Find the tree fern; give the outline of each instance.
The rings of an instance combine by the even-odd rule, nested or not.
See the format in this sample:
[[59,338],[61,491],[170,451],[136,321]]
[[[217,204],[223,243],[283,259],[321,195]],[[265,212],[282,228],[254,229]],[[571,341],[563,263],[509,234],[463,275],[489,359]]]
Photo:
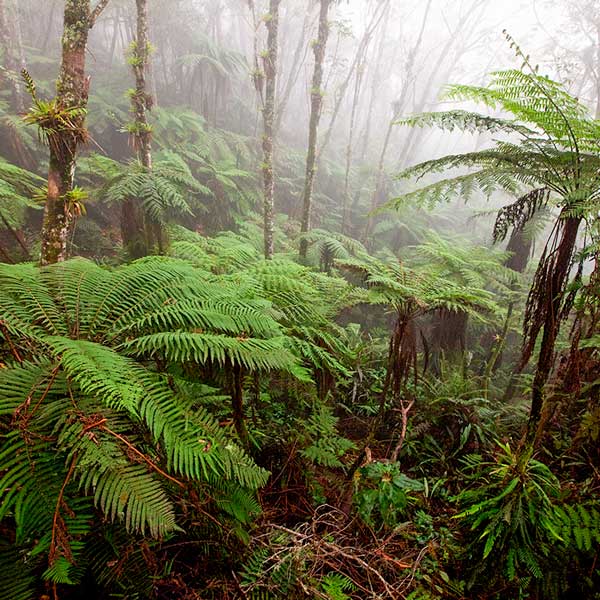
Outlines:
[[[191,266],[173,260],[149,259],[111,272],[80,259],[42,270],[26,265],[0,267],[0,304],[3,313],[2,338],[12,362],[0,372],[0,417],[9,428],[0,445],[2,488],[0,496],[0,518],[14,517],[22,544],[38,536],[37,552],[49,556],[47,577],[58,583],[75,582],[73,566],[82,552],[95,506],[110,520],[121,520],[129,532],[145,532],[158,538],[178,529],[175,490],[184,489],[191,482],[230,482],[233,498],[236,488],[252,490],[265,483],[267,473],[254,464],[205,410],[190,410],[191,402],[177,377],[156,371],[133,357],[149,358],[144,339],[179,340],[182,352],[159,346],[171,363],[225,361],[253,368],[293,368],[296,359],[282,349],[276,322],[268,316],[268,304],[246,301],[218,310],[230,290],[202,281]],[[204,354],[189,354],[183,329],[206,329],[208,333],[186,333],[191,339],[202,338]],[[243,332],[252,330],[252,324],[268,337],[242,339]],[[260,310],[265,311],[263,324],[258,324]],[[172,308],[180,302],[180,316]],[[202,308],[202,299],[212,304]]]

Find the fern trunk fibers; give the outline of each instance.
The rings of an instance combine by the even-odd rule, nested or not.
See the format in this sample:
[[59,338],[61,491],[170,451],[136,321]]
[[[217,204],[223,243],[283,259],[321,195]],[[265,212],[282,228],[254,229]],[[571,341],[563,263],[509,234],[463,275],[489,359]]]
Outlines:
[[[148,34],[148,11],[147,0],[136,0],[137,12],[137,35],[134,43],[131,61],[136,83],[135,91],[132,96],[132,111],[134,115],[134,121],[132,130],[135,149],[141,164],[148,170],[152,170],[151,130],[147,117],[147,112],[152,108],[153,102],[151,95],[147,93],[147,87],[146,83],[150,49]],[[124,245],[129,256],[135,259],[146,255],[154,239],[162,246],[162,238],[159,225],[151,223],[145,223],[143,209],[139,198],[128,198],[123,202],[121,227]]]
[[514,228],[505,251],[512,253],[505,263],[505,266],[519,273],[523,273],[527,267],[532,251],[533,239],[525,234],[522,227]]
[[62,41],[62,60],[60,74],[57,86],[57,110],[68,114],[68,126],[63,122],[56,123],[55,127],[48,133],[50,154],[48,177],[48,188],[42,233],[41,252],[41,265],[53,264],[67,259],[67,241],[71,223],[71,216],[69,208],[69,195],[73,188],[77,151],[80,144],[86,139],[84,111],[87,105],[89,83],[85,74],[86,50],[89,30],[92,23],[90,13],[90,0],[67,0],[64,11],[64,31]]
[[[528,310],[526,314],[526,329],[528,325],[527,320],[533,318],[533,324],[528,331],[528,339],[524,351],[523,361],[528,358],[527,354],[533,346],[539,330],[543,325],[543,334],[532,389],[532,399],[529,417],[523,442],[524,454],[528,454],[533,448],[538,437],[545,397],[544,389],[554,364],[554,350],[564,312],[563,302],[570,271],[572,258],[581,221],[580,217],[564,217],[565,208],[559,219],[560,239],[547,258],[543,256],[538,269],[528,304]],[[530,311],[532,307],[537,310],[537,315],[532,315]]]
[[281,0],[270,0],[269,13],[266,25],[268,31],[267,48],[267,53],[263,60],[265,76],[265,102],[263,108],[263,120],[264,128],[262,145],[263,149],[263,161],[264,203],[264,251],[266,259],[272,259],[274,251],[274,225],[273,221],[274,215],[274,183],[273,160],[274,130],[276,85],[277,80],[278,41],[279,19],[279,9]]
[[417,382],[417,361],[415,329],[410,316],[400,312],[397,317],[393,332],[390,338],[388,354],[388,359],[383,389],[381,393],[378,417],[379,424],[383,423],[387,398],[391,389],[395,402],[399,399],[402,392],[402,388],[408,381],[412,370],[415,380],[415,386]]
[[435,374],[439,375],[441,371],[441,361],[443,357],[453,363],[458,363],[460,358],[464,357],[468,319],[468,314],[463,311],[450,311],[442,309],[437,316],[434,326],[432,344],[432,367]]
[[[303,201],[301,225],[301,233],[306,234],[311,228],[312,197],[316,167],[318,127],[321,115],[324,91],[322,90],[323,78],[323,68],[326,49],[330,29],[328,17],[331,0],[320,0],[320,8],[318,38],[313,47],[315,61],[311,91],[311,107],[305,181],[303,193]],[[300,242],[300,257],[305,260],[308,247],[308,240],[302,238]]]

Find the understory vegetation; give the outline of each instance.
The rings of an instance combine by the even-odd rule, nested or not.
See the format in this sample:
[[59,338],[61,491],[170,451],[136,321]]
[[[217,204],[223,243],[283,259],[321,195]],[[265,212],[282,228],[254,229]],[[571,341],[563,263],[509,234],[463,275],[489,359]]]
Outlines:
[[[108,3],[70,0],[42,37],[25,8],[0,0],[0,447],[0,600],[151,599],[483,600],[600,598],[600,286],[598,210],[600,197],[600,122],[560,83],[542,73],[506,33],[518,67],[491,72],[484,85],[451,85],[442,91],[449,110],[411,113],[404,99],[394,106],[393,129],[416,135],[428,128],[461,135],[464,151],[388,166],[368,149],[359,161],[358,126],[349,118],[350,137],[325,121],[337,118],[336,100],[359,80],[373,31],[384,36],[391,9],[387,0],[372,3],[371,35],[357,41],[357,60],[340,66],[336,89],[327,91],[317,64],[343,39],[332,0],[311,1],[300,50],[316,63],[312,88],[287,113],[309,106],[311,136],[287,130],[284,110],[301,67],[292,61],[287,90],[277,34],[289,13],[278,14],[291,0],[238,7],[256,26],[252,61],[221,33],[221,2],[174,2],[155,9],[153,30],[148,28],[146,1]],[[92,86],[70,61],[96,30]],[[20,60],[14,18],[25,35],[26,62]],[[197,32],[191,18],[211,24]]]

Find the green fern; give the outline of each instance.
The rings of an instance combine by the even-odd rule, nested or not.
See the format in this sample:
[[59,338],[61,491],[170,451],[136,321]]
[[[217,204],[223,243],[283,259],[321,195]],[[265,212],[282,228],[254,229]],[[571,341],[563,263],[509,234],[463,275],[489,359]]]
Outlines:
[[[19,545],[38,538],[34,553],[48,556],[49,566],[44,576],[57,583],[76,583],[80,574],[75,565],[84,550],[96,506],[109,521],[122,521],[125,530],[162,537],[179,529],[176,491],[194,483],[216,488],[217,509],[246,525],[259,508],[243,490],[252,491],[265,483],[268,474],[254,463],[203,408],[193,406],[185,385],[173,374],[162,373],[131,356],[147,359],[148,340],[165,340],[165,346],[152,346],[174,364],[216,362],[270,369],[293,368],[296,359],[281,346],[278,324],[268,315],[268,304],[248,300],[226,304],[231,289],[204,281],[193,268],[179,261],[152,258],[111,271],[79,259],[40,270],[30,265],[0,266],[0,306],[3,314],[2,339],[13,359],[0,372],[0,417],[7,428],[0,441],[0,519],[14,518]],[[203,354],[192,353],[186,339],[202,339]],[[242,333],[258,330],[268,337],[243,339]],[[208,333],[193,333],[199,327]]]

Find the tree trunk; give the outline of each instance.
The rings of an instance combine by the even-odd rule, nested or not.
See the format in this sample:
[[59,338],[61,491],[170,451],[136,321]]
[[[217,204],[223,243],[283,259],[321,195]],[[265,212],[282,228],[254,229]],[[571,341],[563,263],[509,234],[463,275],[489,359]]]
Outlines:
[[309,0],[309,4],[306,8],[305,16],[303,21],[302,30],[299,36],[297,45],[295,49],[289,74],[285,85],[280,95],[280,99],[277,106],[274,129],[276,134],[279,131],[294,85],[298,81],[301,69],[307,56],[309,44],[305,41],[309,32],[309,26],[312,22],[313,14],[311,8],[312,0]]
[[384,177],[385,161],[395,121],[400,117],[400,113],[404,108],[408,94],[409,85],[413,77],[413,72],[416,58],[421,46],[426,25],[431,6],[432,0],[428,0],[418,36],[414,46],[410,51],[407,62],[405,82],[399,99],[393,105],[393,114],[388,126],[381,153],[379,159],[374,191],[371,201],[371,208],[365,233],[365,241],[368,245],[368,239],[372,232],[374,224],[374,218],[373,211],[377,208],[382,196]]
[[[317,143],[318,127],[321,115],[324,91],[322,90],[323,76],[323,67],[326,49],[330,28],[328,19],[331,0],[320,0],[320,8],[318,38],[313,48],[315,60],[311,91],[311,110],[309,126],[309,133],[305,180],[303,195],[303,205],[302,212],[301,233],[305,234],[309,231],[311,224],[312,196],[314,182],[317,151],[316,147]],[[305,260],[309,242],[304,237],[300,242],[300,257]]]
[[21,83],[20,72],[25,67],[22,48],[20,30],[20,25],[16,7],[10,6],[10,0],[6,4],[6,0],[0,0],[0,47],[3,49],[5,66],[9,73],[9,81],[11,89],[12,103],[13,110],[18,113],[23,113],[25,110],[23,91]]
[[268,31],[267,46],[267,53],[263,60],[263,67],[265,75],[265,100],[262,112],[264,127],[262,147],[263,147],[263,161],[264,203],[264,251],[266,260],[272,259],[274,251],[274,225],[273,221],[274,205],[274,183],[273,158],[276,84],[277,82],[278,39],[279,19],[279,9],[281,0],[270,0],[269,13],[265,23]]
[[[432,89],[436,94],[438,90],[434,86],[436,78],[443,65],[450,55],[450,51],[455,44],[461,39],[460,34],[471,21],[471,27],[473,27],[478,23],[481,12],[486,7],[481,0],[473,0],[469,9],[464,11],[455,28],[450,33],[449,37],[444,45],[424,86],[419,100],[413,109],[413,113],[418,114],[424,111],[427,104],[428,99],[431,95]],[[400,152],[400,157],[397,164],[398,169],[403,168],[407,161],[412,149],[415,145],[416,140],[423,132],[421,128],[413,127],[410,131],[408,136]],[[459,55],[454,60],[454,64],[458,61]]]
[[[136,88],[132,98],[132,111],[134,115],[133,134],[133,142],[139,161],[148,172],[152,169],[151,131],[147,117],[147,111],[152,108],[153,100],[146,90],[146,80],[150,50],[148,35],[148,13],[147,0],[136,0],[137,10],[137,33],[131,60],[136,83]],[[129,256],[134,259],[139,258],[147,254],[154,235],[160,236],[160,232],[156,232],[156,226],[145,224],[143,210],[139,198],[127,198],[123,204],[121,226],[123,238],[123,242]]]
[[232,403],[232,416],[235,429],[244,448],[248,449],[250,445],[250,440],[246,424],[244,405],[243,390],[244,371],[241,366],[237,365],[231,367],[231,380],[230,391]]
[[[380,92],[379,86],[382,84],[382,69],[384,52],[389,43],[387,39],[387,33],[390,22],[391,6],[389,3],[383,16],[383,23],[379,41],[379,45],[376,53],[374,69],[370,87],[370,100],[368,103],[367,113],[362,136],[360,162],[364,163],[367,156],[370,142],[373,115],[377,102],[377,98]],[[394,63],[400,46],[396,46],[394,50],[394,56],[391,62]]]
[[64,261],[67,257],[67,240],[72,218],[69,203],[69,196],[72,191],[78,146],[87,139],[85,127],[85,111],[88,99],[89,82],[85,74],[86,49],[89,31],[98,15],[100,6],[91,14],[90,9],[90,0],[67,0],[64,11],[64,31],[62,41],[62,60],[60,74],[57,84],[56,109],[68,113],[70,126],[57,128],[53,131],[47,130],[50,152],[48,178],[48,190],[43,223],[41,247],[41,264],[45,265]]
[[454,311],[441,309],[435,317],[432,335],[432,366],[433,372],[437,375],[441,374],[442,360],[445,359],[454,364],[458,364],[460,359],[463,358],[466,346],[466,336],[468,321],[468,313],[460,310]]
[[[539,268],[547,268],[540,279],[536,278],[531,294],[542,294],[541,300],[537,303],[537,312],[543,310],[543,334],[532,389],[532,402],[526,431],[523,441],[523,455],[531,454],[536,441],[545,398],[544,389],[553,367],[555,345],[560,330],[561,318],[564,317],[563,303],[571,266],[571,262],[581,221],[580,217],[568,217],[568,208],[564,208],[559,218],[562,229],[558,244],[551,254],[548,264],[543,256]],[[532,349],[539,330],[537,326],[529,329],[521,368]],[[530,297],[528,310],[533,299]]]
[[366,55],[374,32],[379,25],[385,13],[385,9],[389,3],[381,3],[382,13],[378,12],[379,8],[375,10],[371,20],[364,32],[363,36],[355,54],[353,61],[349,69],[347,76],[339,87],[335,96],[335,103],[331,119],[320,146],[319,154],[322,155],[329,143],[336,122],[341,110],[341,107],[351,80],[361,61]]
[[345,160],[345,170],[342,213],[342,234],[349,235],[350,224],[351,220],[350,213],[349,183],[352,160],[352,156],[356,116],[360,95],[364,73],[366,57],[366,50],[357,66],[355,84],[350,119],[350,123]]

